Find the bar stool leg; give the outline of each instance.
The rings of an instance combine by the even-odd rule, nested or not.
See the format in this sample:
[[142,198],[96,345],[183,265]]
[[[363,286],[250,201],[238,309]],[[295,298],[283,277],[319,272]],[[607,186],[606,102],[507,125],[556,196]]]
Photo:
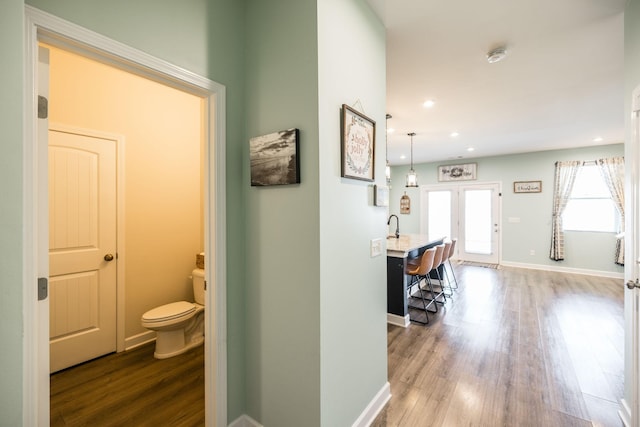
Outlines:
[[454,280],[453,279],[453,284],[450,286],[454,289],[458,289],[458,284],[452,264],[449,257],[448,261],[449,267],[450,270]]

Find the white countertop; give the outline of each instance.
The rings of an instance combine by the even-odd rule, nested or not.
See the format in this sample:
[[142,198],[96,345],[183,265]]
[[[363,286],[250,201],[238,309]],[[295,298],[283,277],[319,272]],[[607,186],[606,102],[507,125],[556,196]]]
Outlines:
[[391,237],[387,237],[387,256],[399,258],[406,258],[410,251],[421,248],[440,240],[444,240],[442,236],[431,240],[428,235],[412,234],[401,234],[399,238]]

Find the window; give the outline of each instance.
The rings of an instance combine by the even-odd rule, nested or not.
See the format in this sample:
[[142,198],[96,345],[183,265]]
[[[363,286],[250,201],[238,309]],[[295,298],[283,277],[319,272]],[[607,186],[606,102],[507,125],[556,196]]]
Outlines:
[[587,165],[580,168],[577,174],[570,198],[563,213],[563,227],[566,231],[618,232],[620,218],[607,186],[597,165]]

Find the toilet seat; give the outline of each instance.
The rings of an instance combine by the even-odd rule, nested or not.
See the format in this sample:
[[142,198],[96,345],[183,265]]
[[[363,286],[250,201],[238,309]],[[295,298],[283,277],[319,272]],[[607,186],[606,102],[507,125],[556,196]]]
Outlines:
[[180,301],[157,307],[144,313],[142,317],[142,321],[149,324],[165,322],[172,320],[177,320],[185,317],[189,317],[196,312],[196,306],[192,303],[184,301]]

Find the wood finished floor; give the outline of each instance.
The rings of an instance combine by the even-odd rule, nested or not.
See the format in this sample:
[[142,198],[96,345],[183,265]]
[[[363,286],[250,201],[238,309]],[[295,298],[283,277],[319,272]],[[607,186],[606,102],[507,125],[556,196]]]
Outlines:
[[622,427],[617,414],[619,400],[623,394],[623,280],[504,267],[500,270],[470,266],[456,266],[460,288],[444,309],[432,316],[430,325],[413,324],[406,328],[388,325],[388,373],[392,398],[373,423],[373,427],[410,426],[535,426],[552,427],[577,426]]
[[154,344],[150,344],[131,351],[109,355],[95,360],[51,375],[50,385],[51,427],[64,426],[151,426],[192,427],[205,425],[204,396],[204,345],[172,358],[159,360],[153,358]]
[[[456,266],[460,288],[428,326],[413,324],[408,328],[388,326],[388,374],[393,397],[373,423],[373,427],[394,426],[531,426],[554,427],[575,426],[618,427],[622,425],[617,416],[618,402],[623,393],[623,289],[621,280],[513,268],[493,269],[469,266]],[[51,375],[51,426],[204,426],[204,358],[202,346],[174,358],[159,360],[153,358],[153,344],[132,351],[109,356]]]

